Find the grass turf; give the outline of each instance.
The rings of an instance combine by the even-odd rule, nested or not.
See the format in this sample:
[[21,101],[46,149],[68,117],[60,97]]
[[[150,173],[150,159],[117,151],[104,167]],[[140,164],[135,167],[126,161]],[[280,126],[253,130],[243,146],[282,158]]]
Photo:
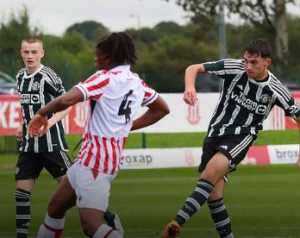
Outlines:
[[[293,165],[274,165],[270,166],[240,166],[237,172],[232,173],[226,191],[225,201],[231,216],[236,237],[243,238],[263,237],[267,238],[300,237],[300,170]],[[121,171],[118,177],[114,182],[112,187],[111,206],[112,210],[116,210],[120,215],[126,230],[125,238],[149,238],[160,237],[160,233],[164,224],[172,218],[194,186],[197,174],[196,169],[162,169],[158,170],[141,170]],[[14,190],[14,181],[13,174],[16,155],[2,155],[0,162],[0,237],[6,238],[15,237],[14,231],[15,223]],[[44,172],[38,181],[33,194],[32,221],[29,237],[33,236],[44,216],[48,202],[57,184]],[[217,236],[205,205],[199,214],[194,216],[185,226],[181,238],[189,238],[206,237],[217,238]],[[72,209],[68,214],[65,229],[65,237],[73,238],[84,237],[80,229],[79,218],[76,209]]]
[[[227,207],[231,215],[235,237],[244,238],[295,238],[300,237],[300,171],[294,165],[274,165],[270,166],[240,166],[237,172],[231,173],[230,182],[227,186],[225,199]],[[121,171],[118,177],[114,182],[112,188],[111,204],[112,210],[116,210],[120,215],[126,230],[125,238],[148,238],[159,237],[164,224],[174,216],[186,197],[190,194],[194,186],[197,175],[196,169],[162,169],[160,170],[139,170]],[[14,170],[17,154],[0,154],[0,238],[8,238],[15,237],[15,212],[14,193],[15,189]],[[30,237],[33,237],[43,219],[49,200],[57,184],[50,178],[48,174],[42,173],[33,192],[32,221],[30,229]],[[148,148],[163,147],[196,147],[201,146],[205,133],[178,133],[176,134],[147,134],[146,140]],[[182,234],[182,238],[193,238],[202,237],[217,238],[217,236],[205,205],[202,210],[185,225]],[[299,142],[298,130],[286,131],[261,132],[256,143],[257,145],[266,144],[294,144]],[[71,209],[68,214],[65,229],[65,238],[71,238],[84,237],[80,229],[79,219],[77,209]],[[127,148],[142,148],[141,134],[132,134],[128,141]],[[68,136],[70,148],[74,147],[80,136]],[[3,136],[0,140],[0,147],[7,146],[6,140]]]

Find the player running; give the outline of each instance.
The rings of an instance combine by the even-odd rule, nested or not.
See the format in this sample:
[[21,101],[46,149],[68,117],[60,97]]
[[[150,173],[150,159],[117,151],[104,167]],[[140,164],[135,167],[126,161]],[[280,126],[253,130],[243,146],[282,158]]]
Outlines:
[[[74,104],[87,100],[91,101],[91,112],[85,130],[83,143],[77,160],[68,171],[66,176],[50,201],[46,217],[38,232],[37,238],[56,238],[61,237],[64,227],[64,218],[66,211],[76,203],[79,210],[80,218],[83,231],[88,237],[99,238],[119,238],[123,237],[122,231],[111,227],[105,223],[104,214],[108,207],[111,183],[117,175],[120,167],[124,145],[130,131],[148,126],[156,122],[170,112],[164,100],[154,90],[150,88],[141,80],[137,74],[132,72],[130,67],[135,64],[136,58],[135,47],[131,38],[124,32],[110,34],[97,44],[95,61],[98,71],[86,80],[78,84],[64,95],[54,100],[38,111],[29,126],[29,131],[32,136],[38,135],[47,124],[47,113],[52,112],[57,112],[65,109]],[[147,106],[148,110],[138,118],[133,120],[140,106]]]
[[248,150],[255,140],[259,131],[262,130],[263,122],[267,117],[273,106],[277,105],[283,109],[287,115],[293,117],[300,128],[300,110],[293,98],[282,84],[268,69],[271,64],[271,54],[272,50],[268,42],[262,39],[258,39],[250,43],[246,48],[244,52],[243,59],[239,60],[231,59],[227,59],[199,64],[189,66],[186,70],[184,100],[188,105],[194,105],[197,99],[195,87],[196,76],[205,72],[216,75],[223,79],[222,91],[220,99],[214,114],[210,122],[207,136],[204,142],[201,163],[199,167],[200,174],[199,179],[193,192],[186,200],[183,206],[177,213],[175,218],[165,228],[163,232],[163,238],[170,238],[177,237],[183,225],[207,202],[209,210],[217,231],[221,238],[233,238],[234,236],[231,226],[231,221],[224,203],[223,197],[225,182],[224,177],[231,171],[236,169],[237,165],[243,160]]

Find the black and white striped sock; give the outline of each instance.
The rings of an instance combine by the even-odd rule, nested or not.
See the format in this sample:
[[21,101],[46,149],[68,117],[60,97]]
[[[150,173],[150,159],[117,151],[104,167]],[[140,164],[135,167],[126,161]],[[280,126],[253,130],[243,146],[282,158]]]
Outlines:
[[228,213],[224,204],[223,198],[221,198],[214,201],[208,201],[208,205],[211,215],[216,227],[216,229],[218,232],[220,237],[223,238],[232,238],[234,237],[233,233],[231,229],[231,222]]
[[16,237],[19,238],[27,238],[28,234],[28,230],[31,220],[31,192],[20,189],[17,189],[15,193],[16,207]]
[[209,195],[213,190],[214,189],[214,185],[210,183],[210,182],[206,180],[200,179],[197,184],[196,187],[193,192],[186,200],[183,206],[178,212],[175,219],[178,223],[178,224],[182,225],[194,215],[208,199]]

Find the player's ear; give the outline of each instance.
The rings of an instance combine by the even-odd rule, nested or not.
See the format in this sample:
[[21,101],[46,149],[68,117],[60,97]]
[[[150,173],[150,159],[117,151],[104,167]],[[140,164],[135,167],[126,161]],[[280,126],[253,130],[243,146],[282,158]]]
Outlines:
[[266,57],[268,58],[265,58],[266,67],[269,67],[272,63],[272,59],[270,57]]
[[41,58],[43,58],[45,54],[45,52],[43,48],[42,47],[41,54]]

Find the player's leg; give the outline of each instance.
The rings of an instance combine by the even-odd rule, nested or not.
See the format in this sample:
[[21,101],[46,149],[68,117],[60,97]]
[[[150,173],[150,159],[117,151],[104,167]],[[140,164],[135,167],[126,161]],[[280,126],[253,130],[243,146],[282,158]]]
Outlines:
[[74,190],[71,185],[67,176],[64,176],[52,198],[48,206],[48,211],[45,217],[44,222],[40,227],[36,238],[57,238],[61,237],[64,228],[65,216],[66,211],[72,207],[76,204],[76,195]]
[[35,180],[39,175],[42,169],[42,165],[35,156],[35,153],[24,152],[20,152],[18,160],[16,167],[16,177],[15,175],[16,183],[15,201],[16,203],[16,238],[27,238],[30,224],[31,220],[31,196],[32,190],[34,186]]
[[114,229],[119,231],[123,234],[124,233],[124,229],[119,216],[117,213],[114,213],[108,210],[104,213],[104,219],[107,224],[108,225],[112,227]]
[[55,152],[50,152],[42,153],[43,155],[43,161],[45,169],[51,174],[53,178],[60,182],[65,174],[66,174],[67,170],[71,167],[72,163],[72,162],[68,155],[65,151],[53,151]]
[[[215,187],[214,191],[210,194],[208,205],[213,219],[220,237],[233,238],[233,233],[231,229],[231,223],[226,207],[225,208],[223,197],[224,181],[222,178]],[[256,139],[256,135],[238,135],[234,136],[224,137],[219,146],[218,149],[221,152],[229,159],[229,164],[230,170],[234,170],[241,161],[245,158],[246,154],[250,147]]]
[[[213,182],[203,178],[204,177],[200,177],[194,190],[190,197],[187,198],[183,208],[179,210],[174,220],[169,223],[165,228],[163,232],[163,238],[176,237],[179,233],[182,225],[191,217],[192,213],[197,212],[206,201],[209,195],[214,188]],[[217,149],[220,142],[220,138],[206,138],[203,145],[201,160],[201,164],[199,166],[199,172],[203,172],[207,168],[207,164],[214,158],[218,158],[220,154],[215,154],[219,151]],[[213,173],[213,171],[209,170],[210,173]],[[227,164],[226,160],[224,163]],[[220,158],[223,159],[223,157]]]
[[216,182],[224,177],[228,172],[228,168],[229,162],[226,156],[221,153],[216,153],[208,162],[198,181],[196,186],[193,191],[191,195],[186,199],[184,204],[180,210],[178,211],[174,221],[173,221],[166,226],[163,233],[163,238],[170,238],[178,236],[181,228],[196,212],[198,212],[208,199],[211,193],[214,189]]
[[99,238],[123,238],[123,233],[120,231],[115,229],[107,224],[104,218],[104,212],[96,209],[86,208],[80,208],[80,217],[82,228],[84,232],[88,237]]
[[214,190],[211,193],[208,199],[208,205],[211,216],[215,224],[217,232],[221,238],[234,238],[233,233],[231,227],[231,221],[226,208],[224,204],[223,195],[224,191],[225,181],[223,178],[216,183]]
[[101,174],[95,175],[90,168],[88,168],[79,164],[75,164],[78,168],[78,175],[76,179],[76,183],[77,205],[79,209],[80,217],[82,228],[85,234],[90,237],[101,238],[107,237],[108,238],[119,238],[123,237],[123,229],[117,216],[114,217],[113,223],[108,224],[105,219],[105,215],[104,211],[108,208],[111,184],[116,175],[111,175]]

